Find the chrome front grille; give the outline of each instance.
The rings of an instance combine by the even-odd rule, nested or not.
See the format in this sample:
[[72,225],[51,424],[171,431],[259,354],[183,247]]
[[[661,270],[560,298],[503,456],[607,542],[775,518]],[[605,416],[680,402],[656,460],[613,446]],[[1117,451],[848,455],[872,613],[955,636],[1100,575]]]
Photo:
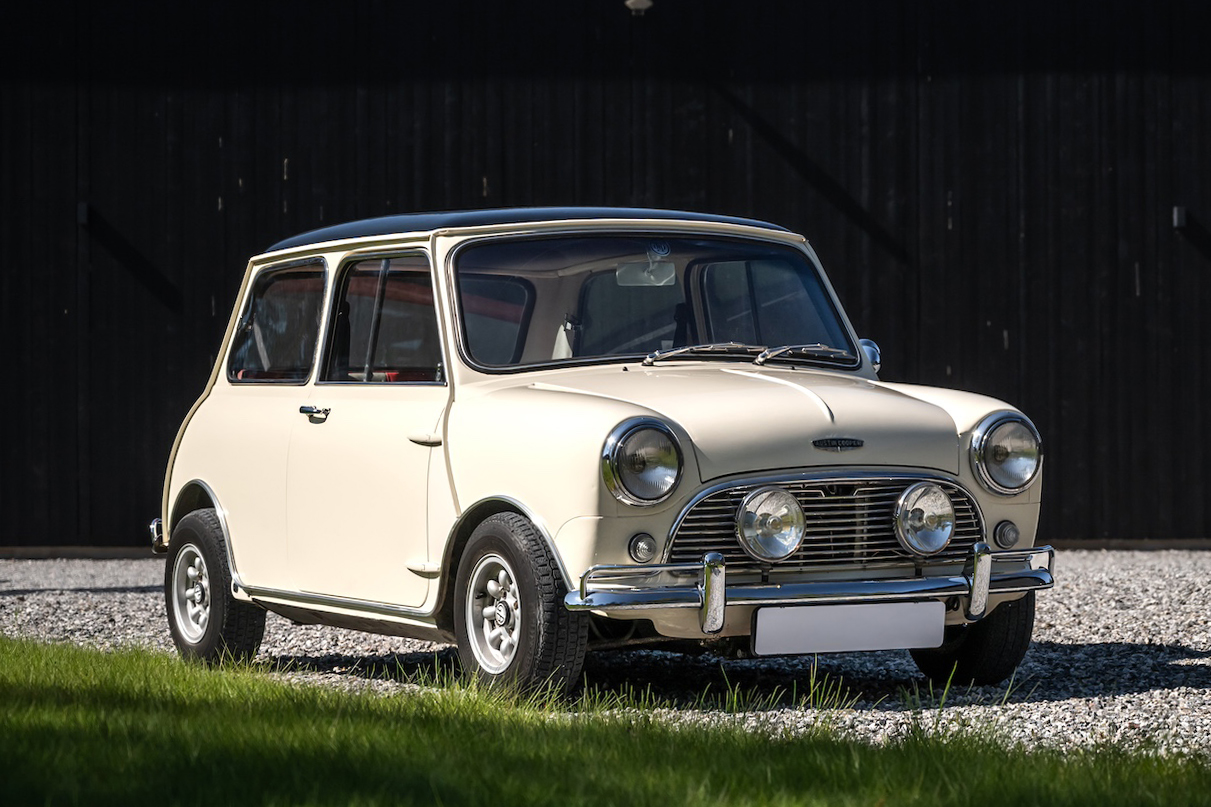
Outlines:
[[[671,563],[699,562],[707,552],[721,552],[729,568],[760,568],[760,564],[745,553],[736,539],[736,514],[744,497],[754,489],[772,484],[785,489],[796,497],[806,516],[805,538],[799,550],[788,559],[776,564],[775,568],[904,566],[914,560],[899,544],[894,531],[893,518],[895,503],[906,488],[923,479],[916,477],[858,479],[817,479],[742,483],[716,491],[693,504],[676,527],[667,559]],[[946,550],[929,559],[927,563],[963,562],[974,543],[982,539],[981,517],[973,499],[964,489],[948,481],[929,478],[947,492],[955,506],[956,532]]]

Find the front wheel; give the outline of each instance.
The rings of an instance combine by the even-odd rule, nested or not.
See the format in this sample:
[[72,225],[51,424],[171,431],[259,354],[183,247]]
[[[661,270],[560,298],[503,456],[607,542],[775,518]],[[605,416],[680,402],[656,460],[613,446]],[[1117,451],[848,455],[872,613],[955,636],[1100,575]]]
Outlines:
[[1003,603],[982,620],[956,629],[953,638],[949,629],[946,643],[940,648],[912,650],[911,654],[919,669],[936,684],[945,685],[949,682],[958,685],[999,685],[1012,674],[1025,656],[1031,641],[1035,612],[1035,593],[1030,592],[1018,600]]
[[215,664],[228,659],[245,660],[255,655],[263,639],[266,612],[257,606],[236,600],[231,594],[231,578],[221,524],[213,508],[193,512],[183,518],[173,531],[165,569],[165,597],[170,631],[175,645],[183,657]]
[[562,602],[566,592],[550,551],[530,521],[514,513],[499,513],[488,518],[473,531],[458,566],[455,588],[455,629],[458,651],[463,668],[472,676],[492,684],[503,683],[527,690],[548,686],[564,691],[574,685],[582,668],[587,645],[588,619],[567,610]]

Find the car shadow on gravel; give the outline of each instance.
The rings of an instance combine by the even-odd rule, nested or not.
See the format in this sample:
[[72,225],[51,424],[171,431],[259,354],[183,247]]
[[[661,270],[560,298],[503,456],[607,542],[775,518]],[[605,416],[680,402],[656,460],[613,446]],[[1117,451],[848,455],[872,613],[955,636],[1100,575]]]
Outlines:
[[432,651],[381,654],[364,656],[334,653],[318,655],[297,654],[262,657],[276,673],[308,673],[329,676],[347,676],[353,679],[378,680],[399,683],[420,683],[438,680],[458,672],[459,662],[454,647],[436,645]]
[[[1113,697],[1181,687],[1211,691],[1211,653],[1180,646],[1126,643],[1071,644],[1036,642],[1012,681],[998,686],[940,688],[932,685],[918,672],[907,652],[893,652],[751,659],[723,658],[707,652],[695,655],[655,650],[618,650],[589,653],[582,678],[584,685],[601,696],[637,699],[674,708],[712,711],[847,706],[896,710],[1003,703],[1041,703],[1080,698]],[[461,670],[455,648],[436,645],[433,651],[361,656],[343,655],[284,655],[267,659],[277,671],[349,677],[351,684],[376,680],[402,684],[449,680]]]
[[586,667],[586,681],[602,690],[650,689],[653,695],[676,704],[732,707],[729,700],[710,696],[736,692],[739,702],[769,707],[850,703],[860,707],[878,704],[881,708],[1011,703],[1040,703],[1079,698],[1114,697],[1182,687],[1211,691],[1211,653],[1182,646],[1130,643],[1063,644],[1054,642],[1035,642],[1011,681],[996,686],[932,687],[905,651],[735,660],[706,655],[694,657],[648,651],[605,653],[590,657]]
[[163,585],[147,585],[143,586],[82,587],[78,586],[17,589],[0,589],[0,596],[25,596],[41,594],[80,593],[95,594],[154,594],[163,591]]
[[1211,653],[1179,645],[1120,642],[1073,644],[1039,641],[1034,643],[1018,672],[1018,677],[1024,681],[1033,681],[1034,690],[1029,699],[1036,701],[1119,696],[1176,688],[1211,690]]

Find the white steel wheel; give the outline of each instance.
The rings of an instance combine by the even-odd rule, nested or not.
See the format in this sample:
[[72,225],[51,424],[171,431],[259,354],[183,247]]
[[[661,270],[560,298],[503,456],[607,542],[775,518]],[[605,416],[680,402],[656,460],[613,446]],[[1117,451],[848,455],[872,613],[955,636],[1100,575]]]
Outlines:
[[517,654],[523,623],[523,606],[516,577],[508,562],[501,556],[493,553],[480,558],[470,574],[465,612],[472,651],[480,667],[491,674],[499,674],[507,670]]
[[180,634],[189,642],[196,644],[203,638],[209,621],[211,600],[209,571],[201,553],[193,543],[184,545],[177,555],[171,577],[172,617]]

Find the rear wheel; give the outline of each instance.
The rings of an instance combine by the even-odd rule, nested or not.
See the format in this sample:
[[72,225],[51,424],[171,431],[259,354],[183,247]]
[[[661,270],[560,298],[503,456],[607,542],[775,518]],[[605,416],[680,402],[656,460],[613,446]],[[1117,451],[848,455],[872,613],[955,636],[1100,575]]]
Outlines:
[[566,592],[550,551],[530,521],[514,513],[501,513],[488,518],[472,533],[458,567],[455,589],[455,629],[458,651],[464,670],[479,680],[530,689],[546,686],[565,690],[574,686],[583,665],[588,635],[588,619],[567,610],[562,602]]
[[231,592],[231,577],[221,525],[213,508],[193,512],[183,518],[172,532],[165,570],[165,598],[170,630],[175,645],[183,657],[213,663],[229,659],[244,660],[255,655],[263,638],[266,612],[258,607],[235,599]]
[[1001,683],[1010,676],[1023,659],[1030,645],[1035,615],[1035,593],[1030,592],[1020,599],[1002,604],[982,620],[957,629],[952,636],[948,630],[947,642],[941,648],[912,650],[911,654],[919,669],[936,684],[944,685],[948,682],[959,685],[995,685]]

